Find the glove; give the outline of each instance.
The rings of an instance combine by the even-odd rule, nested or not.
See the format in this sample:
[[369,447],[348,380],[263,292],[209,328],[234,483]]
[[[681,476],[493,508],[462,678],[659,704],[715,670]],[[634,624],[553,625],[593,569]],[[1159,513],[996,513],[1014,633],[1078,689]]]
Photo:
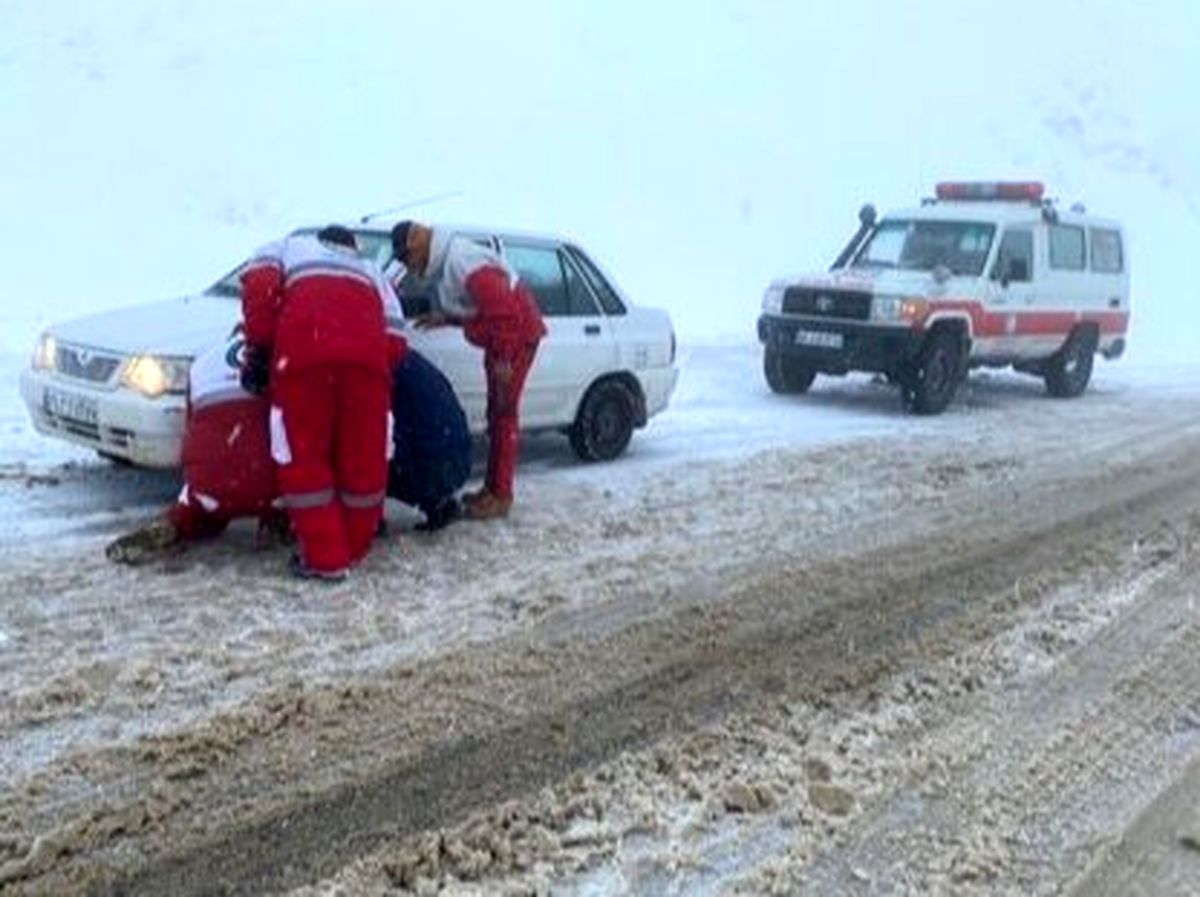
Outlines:
[[243,389],[254,395],[261,396],[266,394],[268,388],[270,369],[270,355],[265,349],[256,346],[246,345],[244,353],[244,357],[239,374],[240,383]]

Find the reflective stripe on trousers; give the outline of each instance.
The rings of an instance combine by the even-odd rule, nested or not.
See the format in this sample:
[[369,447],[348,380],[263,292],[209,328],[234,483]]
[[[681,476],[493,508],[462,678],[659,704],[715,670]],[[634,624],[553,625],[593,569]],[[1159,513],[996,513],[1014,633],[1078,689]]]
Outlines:
[[335,492],[332,488],[300,493],[285,493],[280,497],[284,507],[291,509],[308,509],[320,507],[333,503],[335,498]]

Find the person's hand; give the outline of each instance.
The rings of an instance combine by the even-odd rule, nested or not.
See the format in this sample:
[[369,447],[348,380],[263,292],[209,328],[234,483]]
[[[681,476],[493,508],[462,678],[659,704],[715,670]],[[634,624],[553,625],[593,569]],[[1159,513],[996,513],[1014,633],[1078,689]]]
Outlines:
[[446,313],[439,311],[433,311],[416,316],[413,321],[414,326],[420,330],[425,330],[447,326],[452,322]]

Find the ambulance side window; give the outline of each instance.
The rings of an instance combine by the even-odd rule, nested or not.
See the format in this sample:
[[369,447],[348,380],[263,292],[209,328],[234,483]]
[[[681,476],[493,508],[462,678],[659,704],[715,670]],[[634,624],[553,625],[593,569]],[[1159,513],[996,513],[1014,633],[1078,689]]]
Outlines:
[[992,272],[992,279],[1006,284],[1016,282],[1028,282],[1032,279],[1033,265],[1033,233],[1031,229],[1009,229],[1005,231]]
[[1084,228],[1070,225],[1051,225],[1049,229],[1049,252],[1050,268],[1060,270],[1083,270],[1085,266],[1085,247]]
[[1123,269],[1123,255],[1120,231],[1102,228],[1090,228],[1091,256],[1091,270],[1096,273],[1115,274],[1121,273]]

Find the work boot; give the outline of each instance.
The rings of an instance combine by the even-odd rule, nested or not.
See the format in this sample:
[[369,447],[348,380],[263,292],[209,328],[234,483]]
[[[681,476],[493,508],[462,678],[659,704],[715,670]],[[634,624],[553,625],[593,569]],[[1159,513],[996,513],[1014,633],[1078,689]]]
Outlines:
[[490,494],[486,486],[475,491],[463,493],[461,500],[464,507],[468,512],[473,505]]
[[480,497],[467,507],[467,516],[472,520],[484,520],[502,518],[507,516],[512,505],[512,498],[502,498],[485,491]]
[[291,575],[297,578],[316,581],[329,584],[335,584],[345,582],[350,574],[346,568],[328,571],[315,569],[306,565],[298,553],[294,553],[289,557],[288,570]]
[[118,538],[106,546],[105,553],[108,559],[114,562],[135,566],[145,564],[169,555],[182,544],[183,540],[179,531],[167,517],[160,517],[125,535]]

